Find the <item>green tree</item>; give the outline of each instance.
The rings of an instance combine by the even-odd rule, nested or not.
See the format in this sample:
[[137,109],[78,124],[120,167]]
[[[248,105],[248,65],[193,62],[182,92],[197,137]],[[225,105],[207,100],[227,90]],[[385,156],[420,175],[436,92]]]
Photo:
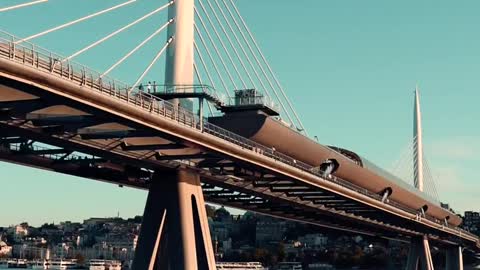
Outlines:
[[216,209],[215,207],[207,204],[205,205],[206,209],[207,217],[214,218]]

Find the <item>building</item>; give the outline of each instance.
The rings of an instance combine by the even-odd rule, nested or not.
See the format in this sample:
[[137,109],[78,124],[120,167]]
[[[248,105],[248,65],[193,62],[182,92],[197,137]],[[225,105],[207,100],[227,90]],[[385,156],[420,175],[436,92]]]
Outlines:
[[28,224],[24,223],[24,224],[17,225],[10,227],[7,229],[7,233],[13,236],[14,240],[14,241],[19,242],[25,237],[28,236],[29,233]]
[[214,212],[214,217],[209,219],[209,226],[211,234],[213,239],[215,239],[220,242],[227,241],[231,235],[238,232],[240,227],[240,216],[232,216],[223,206]]
[[8,257],[12,255],[12,251],[13,247],[12,246],[8,246],[5,242],[1,241],[0,242],[0,257]]
[[43,246],[47,244],[47,240],[43,237],[27,237],[24,239],[24,243],[27,243],[33,246]]
[[277,243],[283,240],[285,233],[289,227],[289,223],[286,221],[275,219],[267,216],[263,216],[258,218],[256,225],[255,238],[257,246],[262,246],[271,243]]
[[78,230],[83,227],[82,226],[80,223],[73,222],[68,221],[64,222],[61,222],[58,228],[67,233],[70,233]]
[[480,228],[480,212],[466,211],[463,223],[463,227],[468,230],[473,232],[477,232]]
[[321,250],[327,247],[328,241],[328,237],[325,236],[321,234],[307,234],[307,235],[299,237],[298,241],[299,240],[305,249],[317,250]]
[[440,204],[442,208],[449,210],[450,210],[450,207],[448,203],[443,203],[441,202]]
[[90,218],[86,220],[84,220],[83,225],[86,227],[84,228],[90,229],[98,225],[100,225],[108,222],[112,219],[108,218]]

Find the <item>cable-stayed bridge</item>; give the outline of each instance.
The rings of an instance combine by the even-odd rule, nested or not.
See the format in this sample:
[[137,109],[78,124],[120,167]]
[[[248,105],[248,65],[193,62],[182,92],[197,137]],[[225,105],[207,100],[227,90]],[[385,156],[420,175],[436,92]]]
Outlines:
[[[308,134],[293,106],[233,1],[229,0],[179,0],[166,2],[112,30],[106,35],[81,48],[76,48],[66,57],[35,45],[34,40],[108,14],[142,4],[141,0],[130,0],[88,14],[24,37],[2,32],[0,38],[0,158],[6,161],[96,180],[150,190],[133,269],[216,269],[203,200],[332,229],[412,242],[406,269],[434,269],[429,246],[433,242],[447,251],[447,269],[462,269],[462,248],[478,249],[480,239],[458,227],[462,221],[456,214],[441,206],[423,151],[418,90],[415,96],[415,118],[411,165],[413,186],[408,184],[353,152],[342,148],[322,145],[308,138]],[[77,57],[115,39],[125,31],[145,22],[155,16],[163,16],[164,21],[155,21],[155,29],[114,61],[103,71],[97,72],[74,61]],[[152,58],[129,84],[113,79],[108,76],[150,43],[161,40]],[[52,5],[56,1],[32,1],[0,8],[0,12],[14,12],[24,9]],[[161,61],[165,62],[165,76],[151,75],[152,71]]]

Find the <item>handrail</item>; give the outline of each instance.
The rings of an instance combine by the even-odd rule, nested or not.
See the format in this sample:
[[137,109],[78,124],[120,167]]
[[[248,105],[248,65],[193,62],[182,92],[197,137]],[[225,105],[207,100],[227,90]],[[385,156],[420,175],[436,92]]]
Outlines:
[[[69,60],[63,62],[65,58],[28,42],[15,44],[16,37],[0,30],[0,57],[20,63],[54,75],[108,95],[112,97],[137,106],[151,113],[168,118],[189,127],[227,141],[233,144],[257,153],[314,175],[325,180],[355,191],[371,198],[381,201],[383,197],[379,195],[345,180],[332,175],[325,177],[312,166],[246,138],[208,122],[208,118],[201,121],[198,116],[191,111],[159,98],[151,94],[139,91],[128,94],[130,86],[120,81],[105,76],[101,77],[101,73],[95,71],[85,66]],[[426,214],[423,218],[457,231],[462,234],[478,237],[457,227],[443,225],[442,221]],[[414,215],[418,214],[418,210],[409,208],[395,201],[390,200],[385,203]],[[178,89],[195,88],[196,86],[172,86]],[[206,86],[197,86],[203,89],[210,89]]]
[[[55,161],[62,160],[70,160],[75,161],[88,159],[89,160],[101,159],[97,157],[92,155],[81,155],[73,153],[69,153],[68,156],[64,153],[35,153],[36,151],[51,150],[56,150],[54,148],[32,144],[29,145],[21,143],[12,143],[7,147],[4,148],[11,151],[26,153],[24,154],[34,154],[34,155],[50,159]],[[5,147],[0,142],[0,148]]]
[[228,98],[227,106],[241,106],[262,105],[271,109],[278,113],[280,113],[281,109],[279,105],[272,99],[268,96],[258,95],[259,96],[245,97],[246,96],[238,97],[232,97]]
[[144,84],[142,83],[135,88],[140,92],[145,92],[153,94],[166,94],[179,93],[186,94],[190,93],[203,94],[207,95],[216,100],[221,104],[225,103],[226,98],[225,95],[221,93],[211,86],[204,84],[181,85],[159,84]]

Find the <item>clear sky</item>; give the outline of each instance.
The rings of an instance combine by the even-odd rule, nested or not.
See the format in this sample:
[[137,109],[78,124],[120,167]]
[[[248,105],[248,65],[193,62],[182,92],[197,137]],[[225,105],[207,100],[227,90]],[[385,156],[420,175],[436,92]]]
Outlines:
[[[456,210],[480,210],[478,170],[480,146],[479,107],[480,65],[479,10],[480,2],[472,0],[458,1],[413,1],[355,0],[333,1],[303,0],[296,1],[276,0],[236,0],[237,4],[293,102],[311,135],[316,135],[323,144],[336,145],[353,150],[387,169],[391,168],[412,140],[413,92],[416,83],[420,86],[423,115],[425,153],[434,172],[441,199],[448,202]],[[126,217],[142,213],[147,192],[118,187],[59,174],[4,163],[0,163],[0,194],[1,198],[0,227],[27,221],[35,225],[47,222],[67,220],[79,221],[92,216],[104,217],[120,215]],[[0,14],[0,29],[24,37],[96,11],[118,4],[121,0],[51,0],[47,3]],[[136,3],[109,14],[35,40],[40,45],[64,55],[68,55],[167,1],[161,0],[138,0]],[[166,20],[160,15],[128,31],[112,41],[78,57],[78,61],[99,70],[104,70]],[[128,83],[134,81],[166,39],[160,37],[111,74]],[[155,66],[148,78],[161,81],[164,68],[161,64]],[[17,0],[2,0],[0,7],[26,2]]]

